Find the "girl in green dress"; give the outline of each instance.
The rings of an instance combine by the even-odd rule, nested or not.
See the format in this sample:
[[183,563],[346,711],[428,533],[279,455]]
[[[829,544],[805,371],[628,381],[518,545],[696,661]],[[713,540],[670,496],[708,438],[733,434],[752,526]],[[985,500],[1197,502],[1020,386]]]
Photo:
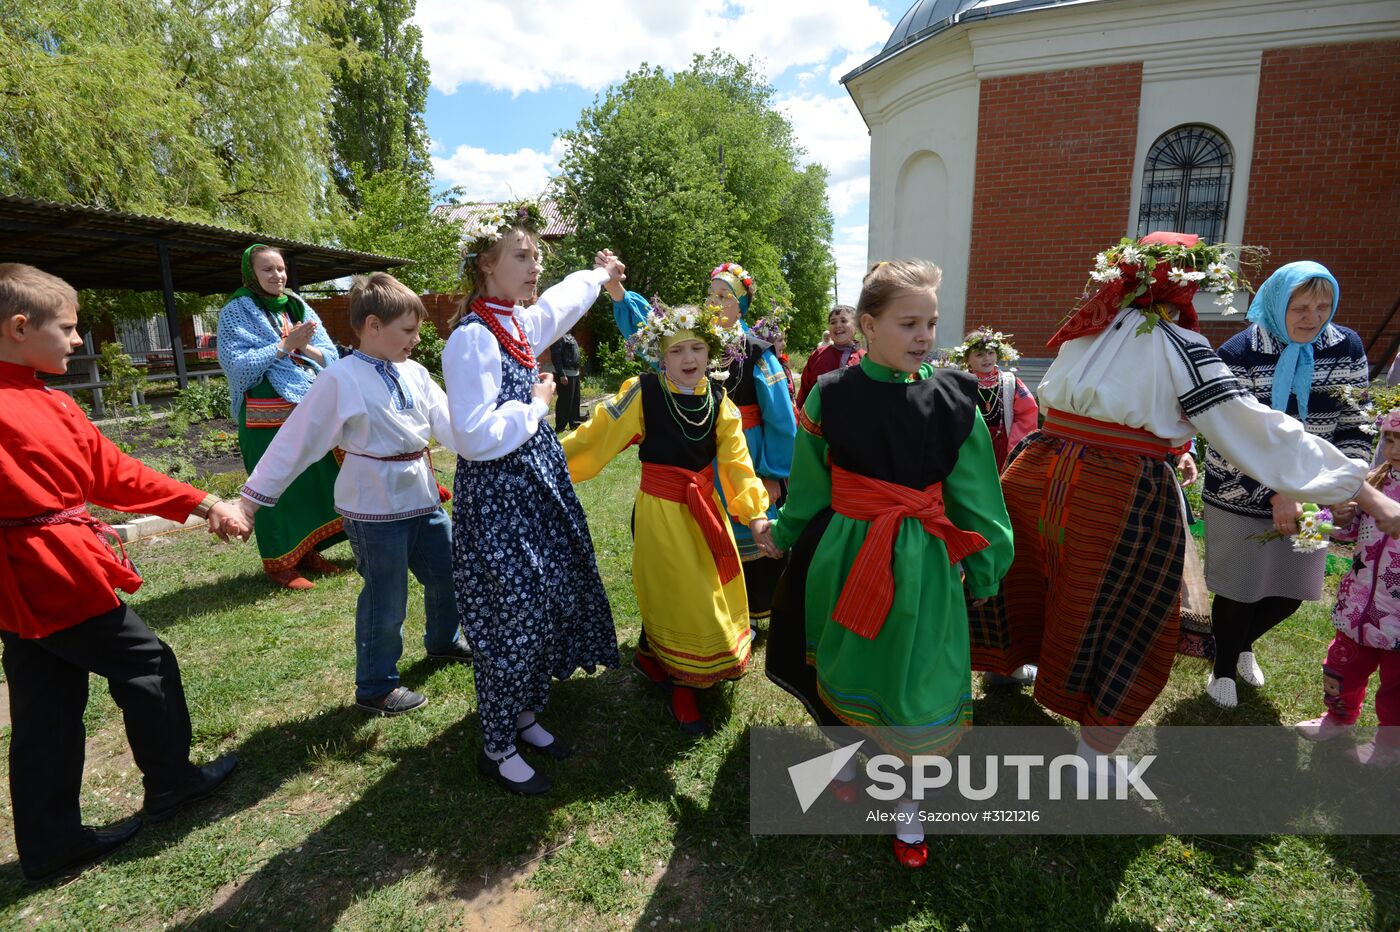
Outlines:
[[[940,270],[928,261],[878,262],[866,276],[856,313],[869,350],[859,364],[821,376],[802,409],[788,498],[771,533],[775,546],[792,553],[773,619],[766,669],[770,678],[802,700],[819,724],[864,727],[881,747],[906,759],[918,754],[946,754],[971,723],[971,683],[966,600],[993,597],[1012,559],[1012,534],[998,479],[991,437],[978,409],[976,379],[967,373],[935,368],[923,361],[934,345]],[[916,817],[895,838],[895,855],[904,866],[921,867],[928,861],[923,834]],[[900,807],[916,813],[917,805],[906,799]]]

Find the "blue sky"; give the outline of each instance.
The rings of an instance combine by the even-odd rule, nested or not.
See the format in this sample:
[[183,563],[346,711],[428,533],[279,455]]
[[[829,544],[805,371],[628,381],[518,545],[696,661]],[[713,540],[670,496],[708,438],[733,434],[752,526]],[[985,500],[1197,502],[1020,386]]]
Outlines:
[[418,0],[417,22],[424,30],[424,48],[433,72],[426,117],[439,183],[461,185],[471,198],[489,199],[536,194],[554,171],[562,151],[553,134],[574,125],[581,111],[599,92],[644,61],[672,69],[687,66],[693,54],[721,48],[742,59],[759,58],[809,160],[823,162],[830,172],[829,197],[836,223],[835,247],[842,300],[854,300],[866,258],[869,142],[864,123],[837,78],[877,52],[912,0],[727,0],[617,0],[607,5],[569,0],[534,5],[512,0]]

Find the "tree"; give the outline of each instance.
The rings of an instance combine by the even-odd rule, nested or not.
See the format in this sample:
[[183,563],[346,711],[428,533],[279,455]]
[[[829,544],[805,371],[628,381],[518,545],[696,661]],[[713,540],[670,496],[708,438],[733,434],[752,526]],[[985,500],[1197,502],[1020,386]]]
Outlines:
[[323,102],[329,85],[323,69],[325,46],[308,24],[309,0],[174,0],[145,4],[119,0],[0,0],[0,182],[7,192],[246,228],[309,239],[327,230],[338,209],[339,195],[325,183],[327,155]]
[[[787,120],[773,106],[774,92],[753,67],[720,52],[695,57],[690,68],[668,76],[662,69],[643,65],[584,109],[575,128],[559,134],[569,144],[555,193],[576,227],[566,261],[588,264],[595,250],[607,246],[617,251],[628,265],[629,286],[648,296],[654,293],[671,302],[699,302],[706,291],[708,270],[725,260],[741,262],[758,280],[757,306],[750,316],[761,316],[771,298],[795,304],[795,333],[814,342],[828,307],[835,265],[831,257],[832,218],[825,199],[825,168],[798,169],[800,153]],[[607,340],[615,331],[608,323],[594,331]]]
[[[415,264],[395,270],[395,275],[408,286],[420,292],[457,290],[459,282],[459,225],[431,213],[433,198],[429,183],[422,174],[399,169],[387,169],[360,179],[356,185],[361,197],[361,209],[342,227],[340,239],[346,248],[413,259]],[[359,178],[358,166],[352,166],[352,174]]]
[[319,27],[338,54],[330,95],[331,170],[339,189],[354,210],[362,206],[361,180],[391,170],[432,178],[428,137],[424,116],[429,86],[429,67],[422,51],[422,30],[409,22],[415,11],[415,0],[347,0],[324,8]]

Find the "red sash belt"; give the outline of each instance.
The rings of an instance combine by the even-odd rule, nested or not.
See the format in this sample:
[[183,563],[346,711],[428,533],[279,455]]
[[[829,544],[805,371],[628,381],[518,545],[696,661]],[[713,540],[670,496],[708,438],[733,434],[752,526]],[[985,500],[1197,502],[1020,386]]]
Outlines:
[[644,462],[642,466],[641,491],[661,499],[686,505],[701,531],[711,550],[722,583],[726,584],[740,574],[740,563],[735,545],[731,539],[724,518],[713,500],[714,478],[713,464],[699,473],[679,467]]
[[746,430],[756,427],[760,427],[763,422],[763,417],[761,407],[755,403],[751,405],[737,405],[742,421],[742,428]]
[[131,572],[139,576],[134,565],[127,555],[120,537],[112,526],[96,518],[89,513],[83,504],[72,508],[19,519],[0,519],[0,528],[11,528],[45,526],[64,524],[82,525],[89,527],[116,561]]
[[1171,452],[1171,442],[1143,429],[1098,420],[1089,417],[1048,408],[1042,432],[1048,435],[1067,439],[1088,445],[1165,460]]
[[851,472],[832,464],[832,506],[837,513],[853,519],[873,522],[848,575],[833,613],[834,620],[861,637],[875,638],[891,609],[894,593],[892,550],[900,524],[904,518],[917,518],[928,533],[945,543],[951,565],[988,546],[988,541],[978,533],[959,529],[946,517],[940,483],[934,483],[922,491]]

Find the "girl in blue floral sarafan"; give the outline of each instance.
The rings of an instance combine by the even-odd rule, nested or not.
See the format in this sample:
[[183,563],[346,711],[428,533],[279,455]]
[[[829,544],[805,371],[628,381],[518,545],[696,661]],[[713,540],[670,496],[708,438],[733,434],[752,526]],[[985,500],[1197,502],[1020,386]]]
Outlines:
[[444,376],[459,459],[454,488],[453,547],[455,592],[463,626],[473,645],[476,692],[485,746],[478,760],[479,771],[513,792],[534,796],[549,791],[552,781],[517,754],[517,746],[560,760],[572,751],[535,719],[548,702],[552,678],[566,679],[576,670],[620,665],[611,609],[599,575],[586,518],[572,487],[565,455],[547,419],[554,388],[551,374],[540,375],[535,357],[570,329],[595,301],[603,284],[623,278],[624,265],[609,254],[599,254],[598,268],[572,273],[527,308],[541,273],[538,206],[522,202],[481,218],[464,236],[464,276],[470,289],[443,352]]

